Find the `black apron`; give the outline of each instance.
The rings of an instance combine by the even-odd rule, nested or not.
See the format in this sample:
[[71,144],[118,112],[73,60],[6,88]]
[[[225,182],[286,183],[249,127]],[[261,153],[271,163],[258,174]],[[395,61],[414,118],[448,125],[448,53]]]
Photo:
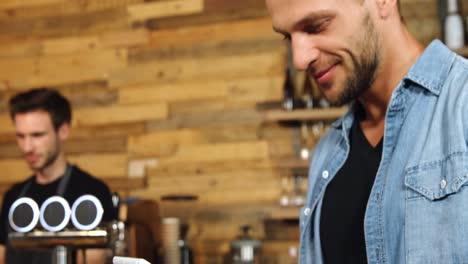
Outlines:
[[[6,247],[6,264],[47,264],[52,263],[53,259],[53,249],[16,249],[12,248],[8,240]],[[57,190],[56,195],[63,197],[70,179],[72,171],[72,165],[67,164],[66,172],[60,181]],[[32,177],[23,187],[18,198],[24,197],[30,188],[32,184],[36,177]],[[8,227],[9,233],[13,231],[8,223]]]

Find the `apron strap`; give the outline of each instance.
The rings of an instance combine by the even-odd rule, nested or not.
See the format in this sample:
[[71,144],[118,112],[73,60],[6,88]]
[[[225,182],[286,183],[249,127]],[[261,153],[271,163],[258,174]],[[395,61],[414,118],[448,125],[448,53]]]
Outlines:
[[[56,193],[59,197],[64,195],[70,179],[73,168],[70,164],[67,163],[67,165],[65,173],[62,177],[58,186]],[[32,177],[23,187],[18,198],[23,197],[24,197],[31,186],[33,181],[35,180],[35,177]]]

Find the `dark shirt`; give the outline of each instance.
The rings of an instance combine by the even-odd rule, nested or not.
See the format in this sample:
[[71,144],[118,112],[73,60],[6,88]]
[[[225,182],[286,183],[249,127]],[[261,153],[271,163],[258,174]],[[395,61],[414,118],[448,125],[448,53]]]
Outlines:
[[[13,250],[9,248],[8,237],[8,233],[11,229],[8,220],[8,216],[9,210],[13,202],[18,199],[28,182],[31,183],[24,196],[29,197],[36,201],[39,207],[49,197],[57,195],[57,190],[62,177],[49,184],[43,185],[36,183],[32,176],[23,182],[16,184],[5,193],[1,210],[0,221],[0,244],[7,246],[7,256],[16,255],[14,258],[21,257],[21,262],[16,261],[16,263],[51,263],[51,250]],[[74,165],[63,196],[70,206],[82,195],[89,194],[96,196],[102,204],[104,210],[102,222],[108,222],[116,218],[116,211],[113,206],[111,193],[108,187],[100,180],[79,169]],[[12,260],[6,263],[13,263]]]
[[353,263],[360,264],[367,263],[367,259],[364,232],[364,217],[367,204],[377,171],[380,163],[382,151],[382,139],[375,148],[368,142],[360,127],[359,122],[362,116],[358,114],[354,122],[350,131],[350,152],[343,166],[329,184],[326,189],[325,195],[321,211],[320,226],[320,236],[323,256],[325,263]]

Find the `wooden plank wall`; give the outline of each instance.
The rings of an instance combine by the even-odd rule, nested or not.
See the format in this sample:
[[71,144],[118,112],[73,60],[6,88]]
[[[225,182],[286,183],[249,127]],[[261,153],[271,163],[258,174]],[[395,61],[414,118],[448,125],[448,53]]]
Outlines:
[[[264,221],[276,207],[280,192],[280,179],[291,172],[278,168],[276,161],[294,157],[291,128],[264,122],[257,105],[281,100],[286,51],[280,36],[273,33],[263,0],[175,0],[155,1],[133,0],[3,0],[0,4],[0,148],[0,166],[4,172],[0,181],[3,192],[12,182],[25,178],[29,173],[15,145],[13,132],[7,112],[7,101],[12,94],[31,87],[54,86],[72,100],[74,111],[72,138],[65,146],[71,160],[104,180],[126,197],[138,197],[159,201],[164,216],[177,216],[190,223],[191,230],[189,236],[199,263],[220,263],[229,249],[228,242],[238,234],[239,226],[249,224],[253,226],[253,236],[267,239]],[[403,14],[411,30],[425,43],[438,36],[437,0],[402,0]],[[199,200],[187,202],[160,201],[161,197],[170,195],[195,195]],[[270,241],[270,251],[282,251],[287,254],[287,246]],[[293,240],[285,243],[297,243],[296,234]]]

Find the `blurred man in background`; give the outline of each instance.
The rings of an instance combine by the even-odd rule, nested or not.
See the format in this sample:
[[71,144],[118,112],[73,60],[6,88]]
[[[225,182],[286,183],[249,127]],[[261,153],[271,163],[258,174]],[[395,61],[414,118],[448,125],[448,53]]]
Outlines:
[[[110,221],[116,218],[109,188],[101,181],[67,162],[64,150],[64,141],[69,137],[72,113],[69,101],[55,90],[46,88],[39,88],[20,93],[11,98],[9,104],[10,115],[15,128],[17,142],[26,162],[34,174],[25,181],[16,184],[5,193],[1,210],[0,225],[0,263],[16,264],[21,263],[35,263],[39,264],[52,263],[52,250],[21,250],[12,248],[8,239],[8,234],[11,230],[8,219],[8,212],[13,202],[21,197],[30,197],[40,206],[48,198],[55,195],[63,196],[71,206],[76,199],[85,194],[90,194],[96,196],[104,207],[103,221]],[[87,250],[87,263],[105,263],[106,250]],[[81,262],[81,254],[77,255],[79,262]]]

